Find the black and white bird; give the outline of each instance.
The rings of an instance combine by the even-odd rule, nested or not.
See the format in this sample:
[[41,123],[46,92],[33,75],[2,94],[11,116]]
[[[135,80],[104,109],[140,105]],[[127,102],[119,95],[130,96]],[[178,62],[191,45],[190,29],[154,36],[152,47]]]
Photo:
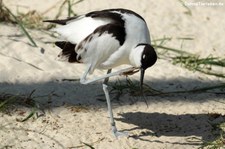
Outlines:
[[[103,89],[106,97],[109,113],[113,133],[117,137],[125,134],[125,133],[117,131],[114,120],[107,85],[110,76],[125,74],[132,74],[140,70],[140,85],[142,89],[144,74],[145,70],[155,64],[157,57],[155,50],[150,44],[150,37],[148,27],[144,19],[138,14],[130,10],[124,9],[109,9],[105,10],[90,12],[84,15],[74,17],[61,20],[49,20],[43,21],[64,25],[54,29],[61,37],[62,41],[55,42],[55,45],[62,49],[62,52],[57,56],[62,60],[73,63],[74,62],[83,63],[88,67],[79,81],[83,84],[87,84],[104,78]],[[87,76],[93,73],[95,69],[104,69],[108,70],[107,74],[91,80],[87,80]],[[111,72],[111,69],[124,64],[128,64],[132,66],[115,72]]]

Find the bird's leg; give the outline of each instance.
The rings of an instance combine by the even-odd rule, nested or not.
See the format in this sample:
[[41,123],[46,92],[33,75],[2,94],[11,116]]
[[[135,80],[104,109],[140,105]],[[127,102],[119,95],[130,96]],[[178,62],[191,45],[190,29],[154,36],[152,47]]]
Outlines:
[[[116,138],[122,136],[128,136],[128,133],[124,132],[120,132],[117,130],[113,116],[112,108],[110,99],[108,89],[108,84],[107,86],[109,79],[109,77],[108,77],[104,79],[103,86],[103,91],[104,91],[107,103],[108,109],[110,120],[111,125],[112,129],[112,131],[114,135]],[[111,73],[111,69],[110,68],[107,72],[107,74]]]
[[[120,75],[124,75],[124,73],[133,71],[134,73],[134,69],[135,70],[138,68],[131,67],[127,68],[114,72],[110,73],[112,72],[106,74],[106,75],[94,78],[95,79],[90,80],[86,79],[89,72],[92,66],[90,64],[82,77],[81,76],[80,83],[83,84],[87,84],[98,81],[99,80],[106,79],[113,76]],[[106,83],[108,82],[107,80]]]
[[[86,84],[90,83],[86,78],[90,70],[92,65],[90,64],[87,68],[80,80],[81,85],[82,84]],[[93,82],[94,82],[94,81],[93,80]]]

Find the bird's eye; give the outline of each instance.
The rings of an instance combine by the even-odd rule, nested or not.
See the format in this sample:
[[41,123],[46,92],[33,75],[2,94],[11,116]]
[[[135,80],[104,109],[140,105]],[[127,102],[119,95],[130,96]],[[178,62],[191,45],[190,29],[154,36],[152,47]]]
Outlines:
[[144,54],[142,57],[142,59],[145,59],[146,55]]

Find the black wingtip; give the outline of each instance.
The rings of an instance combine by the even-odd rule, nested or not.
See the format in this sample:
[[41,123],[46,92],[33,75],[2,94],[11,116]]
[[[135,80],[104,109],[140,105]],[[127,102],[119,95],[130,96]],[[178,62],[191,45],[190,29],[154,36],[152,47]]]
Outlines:
[[75,16],[70,18],[58,20],[45,20],[42,22],[56,23],[54,24],[66,25],[68,22],[69,21],[73,20],[79,17],[80,16]]
[[66,25],[66,22],[68,21],[64,20],[45,20],[42,22],[56,23],[54,24]]
[[62,56],[66,56],[67,57],[67,61],[71,63],[78,62],[77,57],[77,53],[75,51],[76,44],[73,44],[69,42],[63,41],[59,41],[55,42],[55,45],[60,48],[62,49],[62,53],[61,51]]

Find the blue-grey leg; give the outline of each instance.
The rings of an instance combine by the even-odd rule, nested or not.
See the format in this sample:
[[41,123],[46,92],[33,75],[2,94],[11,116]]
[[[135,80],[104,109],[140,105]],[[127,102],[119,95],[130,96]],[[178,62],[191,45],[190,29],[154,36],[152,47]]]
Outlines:
[[88,80],[87,77],[92,66],[91,63],[87,68],[80,80],[80,83],[83,84],[87,84],[98,81],[99,80],[104,79],[103,86],[103,90],[105,94],[106,99],[109,113],[110,121],[112,129],[113,134],[117,137],[122,136],[128,136],[128,133],[124,132],[120,132],[117,130],[113,116],[112,107],[111,108],[111,103],[108,90],[108,85],[109,77],[115,76],[117,75],[121,75],[127,72],[136,70],[138,68],[131,67],[127,68],[111,73],[111,69],[108,70],[106,75],[95,78],[92,80]]
[[[128,134],[129,133],[123,132],[119,132],[116,127],[114,119],[112,110],[111,101],[109,95],[108,87],[107,83],[108,85],[109,78],[105,78],[103,84],[103,91],[104,91],[107,103],[110,120],[110,122],[112,129],[112,131],[114,135],[117,139],[117,137],[126,136],[127,138]],[[111,73],[111,69],[110,68],[107,72],[107,74]]]

